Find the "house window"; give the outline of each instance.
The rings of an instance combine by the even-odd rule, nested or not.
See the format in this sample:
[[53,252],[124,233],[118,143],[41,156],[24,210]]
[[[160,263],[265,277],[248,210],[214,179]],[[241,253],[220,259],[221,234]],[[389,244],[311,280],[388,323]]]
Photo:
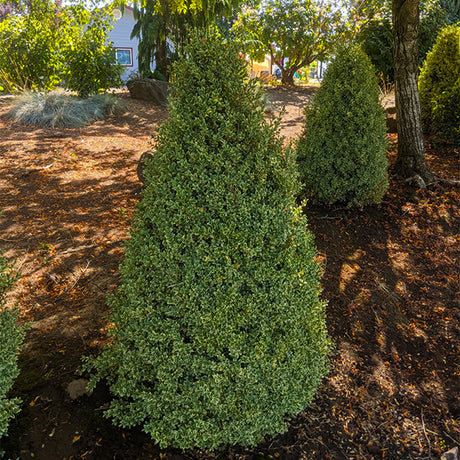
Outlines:
[[133,65],[133,53],[132,48],[115,48],[116,58],[120,64],[125,66],[132,67]]

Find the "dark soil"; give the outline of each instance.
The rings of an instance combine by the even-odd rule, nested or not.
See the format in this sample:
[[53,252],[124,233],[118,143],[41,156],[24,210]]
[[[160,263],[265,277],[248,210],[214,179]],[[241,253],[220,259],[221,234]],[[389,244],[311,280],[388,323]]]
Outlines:
[[[32,321],[20,359],[21,373],[11,395],[23,398],[22,411],[10,427],[9,436],[0,441],[4,458],[11,459],[215,459],[438,459],[442,452],[460,444],[459,289],[459,189],[439,182],[425,190],[416,190],[392,173],[390,188],[381,205],[358,210],[322,207],[312,203],[305,209],[324,265],[324,298],[328,300],[327,323],[335,347],[329,372],[310,407],[289,422],[287,432],[254,448],[232,447],[219,452],[161,450],[139,429],[117,429],[102,415],[110,400],[109,390],[101,384],[92,395],[71,400],[66,390],[68,384],[79,377],[82,356],[98,352],[107,340],[108,312],[106,297],[119,282],[118,269],[133,210],[140,197],[140,185],[135,172],[140,154],[153,144],[151,136],[168,112],[120,94],[126,103],[126,111],[85,128],[52,130],[15,125],[5,117],[12,100],[0,98],[0,247],[9,261],[15,260],[22,277],[9,297],[9,304],[19,303],[23,321]],[[282,124],[283,134],[292,139],[301,132],[302,110],[315,88],[307,87],[292,91],[276,88],[269,91],[272,111],[287,105]],[[458,148],[431,146],[427,143],[427,161],[439,177],[458,180]],[[389,152],[390,162],[394,162],[395,135]]]

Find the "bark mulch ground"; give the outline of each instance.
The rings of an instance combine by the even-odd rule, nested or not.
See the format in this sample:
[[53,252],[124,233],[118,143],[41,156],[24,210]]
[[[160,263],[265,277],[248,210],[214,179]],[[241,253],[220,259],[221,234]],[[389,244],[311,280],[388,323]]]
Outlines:
[[[267,459],[437,459],[445,451],[460,444],[460,403],[458,261],[459,257],[459,189],[438,183],[425,190],[415,190],[391,172],[391,186],[381,205],[358,210],[322,207],[312,203],[305,209],[325,268],[323,281],[329,331],[335,345],[330,371],[310,407],[289,422],[287,432],[254,448],[232,447],[219,452],[160,450],[140,429],[125,430],[115,427],[102,416],[111,396],[101,384],[92,395],[71,400],[66,390],[68,384],[79,378],[81,356],[97,352],[107,340],[107,294],[113,291],[119,281],[118,269],[135,204],[139,201],[141,187],[135,173],[139,155],[153,144],[152,135],[167,115],[167,110],[129,99],[127,93],[119,93],[126,103],[124,112],[81,129],[44,129],[14,124],[5,117],[12,99],[0,98],[0,247],[9,261],[15,260],[22,277],[9,297],[10,305],[18,301],[23,321],[32,321],[19,362],[21,373],[12,392],[23,399],[22,409],[0,446],[5,458],[42,459]],[[271,109],[276,112],[286,104],[281,131],[290,139],[300,134],[302,126],[302,110],[315,88],[307,87],[289,91],[277,88],[270,90]],[[427,144],[427,161],[435,172],[445,179],[458,179],[458,149]],[[393,163],[396,138],[392,135],[389,156]]]

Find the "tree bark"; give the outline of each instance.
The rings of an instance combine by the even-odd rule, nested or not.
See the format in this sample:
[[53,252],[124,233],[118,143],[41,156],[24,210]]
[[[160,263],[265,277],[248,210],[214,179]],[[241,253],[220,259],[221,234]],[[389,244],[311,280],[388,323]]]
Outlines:
[[420,105],[418,89],[418,50],[417,46],[419,19],[419,0],[392,0],[394,51],[395,83],[395,91],[398,131],[398,151],[396,163],[396,172],[404,177],[409,177],[417,175],[421,176],[426,183],[432,182],[433,176],[426,162],[425,155],[420,113]]
[[167,78],[169,79],[168,70],[168,66],[167,51],[168,47],[166,37],[164,39],[160,39],[157,45],[155,64],[157,69]]
[[293,86],[295,84],[294,81],[294,75],[296,71],[296,69],[281,69],[282,74],[281,77],[281,83],[284,85],[289,85]]

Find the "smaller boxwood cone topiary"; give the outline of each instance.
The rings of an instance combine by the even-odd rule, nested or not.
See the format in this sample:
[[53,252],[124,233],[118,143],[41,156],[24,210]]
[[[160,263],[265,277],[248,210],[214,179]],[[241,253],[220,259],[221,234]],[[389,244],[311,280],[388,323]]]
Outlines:
[[350,45],[342,48],[327,70],[322,85],[314,96],[312,104],[305,109],[305,122],[304,131],[297,145],[297,156],[301,179],[308,194],[314,194],[318,200],[328,204],[339,202],[352,206],[362,206],[380,202],[387,189],[388,183],[386,148],[386,126],[384,112],[379,100],[379,91],[377,79],[370,60],[358,45]]
[[255,445],[265,436],[285,431],[285,415],[297,414],[307,406],[326,371],[329,346],[325,325],[325,304],[319,299],[321,269],[316,260],[316,250],[304,216],[295,204],[294,194],[297,189],[295,159],[290,151],[284,151],[276,127],[266,122],[259,88],[247,79],[247,65],[231,44],[227,44],[215,32],[205,37],[194,37],[182,60],[176,66],[170,116],[162,127],[153,159],[149,161],[146,173],[147,186],[138,209],[122,268],[122,283],[112,301],[113,343],[86,366],[96,371],[90,382],[91,386],[105,376],[115,397],[106,415],[125,428],[138,424],[161,446],[215,448],[229,444]]
[[421,71],[419,82],[419,87],[422,121],[425,132],[434,136],[439,140],[450,141],[460,146],[460,25],[452,25],[444,29],[439,33],[432,50],[428,54]]

